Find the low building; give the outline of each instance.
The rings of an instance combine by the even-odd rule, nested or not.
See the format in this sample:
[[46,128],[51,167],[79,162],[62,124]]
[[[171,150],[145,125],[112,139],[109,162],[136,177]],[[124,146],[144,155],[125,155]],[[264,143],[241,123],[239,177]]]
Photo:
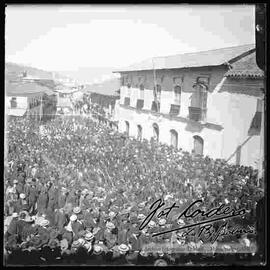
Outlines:
[[[153,139],[196,154],[225,159],[237,164],[255,166],[259,153],[255,150],[259,149],[260,131],[252,133],[250,128],[257,110],[260,110],[261,90],[263,86],[263,73],[259,71],[259,76],[252,77],[257,68],[255,61],[255,46],[252,44],[202,52],[153,58],[132,66],[115,71],[121,74],[120,99],[115,108],[115,117],[119,122],[119,130],[139,139]],[[246,67],[247,61],[253,68],[247,67],[251,72],[250,76],[240,79],[233,78],[231,72],[241,65]],[[241,156],[239,153],[241,147]]]
[[56,105],[55,107],[56,100],[54,92],[49,88],[41,85],[35,82],[30,82],[20,81],[12,82],[6,81],[5,86],[5,93],[6,91],[5,101],[6,115],[9,116],[21,117],[24,116],[29,117],[36,120],[46,120],[50,119],[54,117],[55,113]]

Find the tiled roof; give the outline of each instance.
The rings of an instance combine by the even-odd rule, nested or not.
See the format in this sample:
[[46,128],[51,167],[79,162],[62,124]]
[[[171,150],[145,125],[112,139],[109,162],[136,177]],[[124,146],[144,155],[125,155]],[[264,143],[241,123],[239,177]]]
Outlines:
[[228,71],[228,72],[224,75],[228,77],[245,78],[263,78],[264,76],[264,72],[257,66],[256,59],[256,52],[246,56],[232,64],[232,69]]
[[46,87],[34,82],[21,82],[23,81],[17,82],[10,82],[6,81],[5,84],[5,91],[7,96],[29,96],[29,95],[45,93],[48,95],[56,94],[50,88]]
[[238,57],[250,51],[255,51],[255,44],[250,44],[248,45],[237,46],[231,47],[218,49],[214,50],[204,51],[193,53],[178,54],[176,55],[160,57],[151,58],[139,63],[132,65],[128,67],[116,70],[114,72],[136,71],[143,70],[153,70],[153,61],[155,69],[164,69],[187,68],[193,67],[212,66],[217,66],[232,62]]

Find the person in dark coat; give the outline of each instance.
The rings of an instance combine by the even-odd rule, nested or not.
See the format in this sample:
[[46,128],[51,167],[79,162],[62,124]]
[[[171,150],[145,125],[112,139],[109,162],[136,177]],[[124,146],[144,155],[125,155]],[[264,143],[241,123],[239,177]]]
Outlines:
[[59,229],[57,230],[62,231],[64,227],[67,223],[68,222],[67,217],[63,209],[64,208],[59,208],[61,209],[56,210],[55,214],[54,225]]
[[40,194],[39,195],[37,201],[37,210],[39,214],[45,214],[47,207],[49,198],[48,197],[47,191],[45,187],[43,187]]

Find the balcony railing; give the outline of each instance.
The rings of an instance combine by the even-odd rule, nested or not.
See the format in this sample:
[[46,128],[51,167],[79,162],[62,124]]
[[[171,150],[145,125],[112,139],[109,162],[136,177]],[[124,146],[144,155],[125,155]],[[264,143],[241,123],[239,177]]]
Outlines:
[[204,121],[206,116],[206,109],[204,109],[197,107],[189,107],[189,119],[196,121]]
[[170,111],[170,115],[175,115],[175,116],[179,115],[180,111],[180,105],[171,104]]
[[130,104],[130,98],[129,97],[125,97],[124,101],[124,105],[127,106],[131,105]]
[[160,102],[157,102],[153,101],[152,103],[151,110],[155,112],[160,112]]

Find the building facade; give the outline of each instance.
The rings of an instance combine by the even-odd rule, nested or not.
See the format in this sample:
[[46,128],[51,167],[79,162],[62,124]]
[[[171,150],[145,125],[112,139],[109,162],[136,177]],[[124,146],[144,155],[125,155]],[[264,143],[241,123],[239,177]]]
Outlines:
[[119,123],[119,130],[139,139],[149,139],[153,138],[160,142],[197,154],[207,155],[214,158],[221,158],[233,163],[255,166],[259,154],[256,152],[261,135],[256,132],[250,133],[250,126],[258,109],[260,110],[261,89],[263,85],[263,76],[254,78],[248,77],[240,79],[233,78],[227,73],[240,61],[251,55],[254,59],[255,51],[254,45],[240,46],[204,52],[157,58],[117,71],[121,74],[120,100],[116,103],[115,118]]
[[34,120],[47,120],[53,118],[55,114],[56,110],[56,97],[53,91],[46,87],[38,84],[34,82],[20,82],[6,82],[5,111],[7,116],[16,116],[20,117],[25,116],[30,118]]

